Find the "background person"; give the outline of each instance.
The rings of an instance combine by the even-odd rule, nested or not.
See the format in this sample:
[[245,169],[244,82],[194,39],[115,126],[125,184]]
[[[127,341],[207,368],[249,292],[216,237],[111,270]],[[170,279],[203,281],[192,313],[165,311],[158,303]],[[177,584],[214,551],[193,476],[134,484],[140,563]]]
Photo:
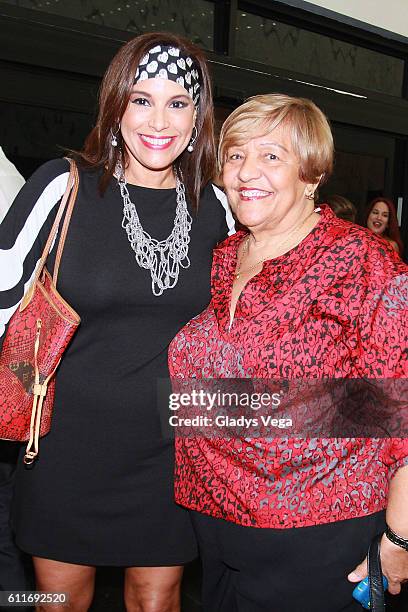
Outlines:
[[324,202],[331,208],[336,216],[341,219],[349,221],[355,223],[357,214],[357,210],[352,202],[343,196],[335,194],[325,198]]
[[[27,590],[28,586],[21,554],[15,545],[14,540],[9,523],[11,502],[14,479],[15,464],[18,452],[18,445],[12,442],[0,441],[0,590],[4,591],[11,590]],[[0,223],[6,215],[16,195],[24,184],[25,180],[14,165],[7,158],[1,146],[0,149]]]
[[[237,232],[215,249],[212,272],[212,300],[209,306],[182,329],[169,346],[170,375],[180,379],[222,378],[282,379],[395,378],[407,376],[406,343],[408,335],[406,305],[407,268],[391,249],[384,250],[382,241],[372,233],[337,218],[328,206],[314,207],[314,193],[319,183],[331,173],[333,152],[332,132],[324,115],[311,101],[277,94],[254,96],[232,113],[225,122],[220,135],[219,158],[228,199],[237,219],[249,230]],[[366,575],[366,566],[362,564],[373,536],[384,531],[385,517],[391,529],[408,542],[408,516],[406,510],[408,483],[408,439],[356,438],[233,437],[204,437],[202,432],[197,437],[179,437],[176,442],[176,501],[190,509],[199,541],[204,573],[203,601],[205,612],[259,612],[272,609],[281,612],[360,612],[361,606],[351,598],[354,584]],[[388,578],[390,593],[399,593],[401,583],[408,578],[408,552],[383,536],[381,544],[383,571]]]
[[[75,154],[80,170],[79,190],[62,258],[58,286],[62,294],[83,320],[62,360],[57,375],[53,421],[50,434],[41,441],[39,459],[29,471],[19,461],[16,477],[13,517],[18,546],[33,556],[38,590],[69,593],[71,611],[82,612],[90,607],[94,587],[95,565],[125,566],[125,603],[128,611],[171,612],[178,610],[182,565],[196,557],[196,544],[188,513],[173,502],[173,444],[162,437],[157,402],[157,379],[167,377],[167,345],[179,328],[209,302],[212,247],[227,233],[225,197],[209,182],[214,172],[213,111],[209,76],[203,52],[190,42],[168,33],[153,33],[131,40],[114,57],[103,79],[98,119],[81,152]],[[67,182],[69,161],[61,159],[46,163],[28,180],[1,228],[0,244],[7,274],[2,277],[1,312],[3,329],[22,297],[42,251]]]
[[0,223],[6,215],[14,199],[21,188],[24,185],[25,181],[23,177],[18,171],[14,164],[8,160],[1,146],[0,148]]
[[383,197],[378,197],[371,201],[367,209],[365,225],[373,232],[377,235],[387,240],[394,250],[401,255],[403,254],[403,244],[400,235],[395,207],[391,200]]
[[29,589],[29,584],[26,575],[21,551],[16,547],[10,523],[10,515],[11,505],[14,483],[14,478],[16,463],[19,447],[16,443],[0,440],[0,591],[12,591],[19,590],[23,591]]

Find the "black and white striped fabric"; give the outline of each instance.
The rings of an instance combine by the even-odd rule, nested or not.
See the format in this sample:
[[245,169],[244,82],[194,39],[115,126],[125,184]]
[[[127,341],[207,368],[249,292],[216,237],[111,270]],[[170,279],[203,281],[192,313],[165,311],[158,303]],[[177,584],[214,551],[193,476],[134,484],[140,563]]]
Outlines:
[[220,188],[213,184],[212,186],[215,194],[225,211],[225,220],[228,230],[228,237],[236,232],[235,226],[235,221],[230,208],[228,202],[227,198],[225,194]]
[[21,190],[0,226],[0,339],[4,336],[6,325],[17,308],[25,292],[30,285],[57,212],[59,204],[66,188],[69,172],[69,164],[67,160],[59,159],[48,162],[39,168]]

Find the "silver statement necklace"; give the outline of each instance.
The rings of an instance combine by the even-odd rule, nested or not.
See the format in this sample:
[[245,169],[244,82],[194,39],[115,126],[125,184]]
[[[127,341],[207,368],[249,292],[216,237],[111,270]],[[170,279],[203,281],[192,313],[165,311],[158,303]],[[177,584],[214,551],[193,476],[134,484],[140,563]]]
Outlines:
[[143,229],[135,206],[130,197],[122,166],[118,163],[115,173],[123,201],[123,217],[122,226],[126,231],[131,247],[135,254],[135,258],[139,266],[150,271],[152,286],[152,293],[156,296],[162,295],[165,290],[174,288],[178,281],[180,267],[187,269],[190,265],[188,254],[190,238],[189,234],[192,223],[192,218],[188,211],[185,195],[185,188],[177,173],[175,177],[176,181],[176,212],[173,230],[165,240],[160,241],[152,237]]

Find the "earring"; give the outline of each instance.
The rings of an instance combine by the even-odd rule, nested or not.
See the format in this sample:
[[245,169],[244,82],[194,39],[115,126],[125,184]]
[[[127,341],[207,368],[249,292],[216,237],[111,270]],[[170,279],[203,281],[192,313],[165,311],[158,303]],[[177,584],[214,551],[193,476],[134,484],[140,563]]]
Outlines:
[[111,144],[113,147],[117,147],[118,145],[117,135],[120,131],[120,124],[118,124],[118,128],[115,134],[112,129],[112,128],[110,129],[111,137]]
[[193,128],[193,132],[194,134],[194,129],[195,131],[194,137],[192,133],[192,136],[190,142],[187,148],[188,152],[191,153],[193,152],[194,148],[194,144],[196,141],[198,136],[198,132],[196,127],[195,124]]
[[314,201],[315,196],[315,192],[312,192],[308,194],[305,193],[306,200],[307,199],[312,201],[313,199]]

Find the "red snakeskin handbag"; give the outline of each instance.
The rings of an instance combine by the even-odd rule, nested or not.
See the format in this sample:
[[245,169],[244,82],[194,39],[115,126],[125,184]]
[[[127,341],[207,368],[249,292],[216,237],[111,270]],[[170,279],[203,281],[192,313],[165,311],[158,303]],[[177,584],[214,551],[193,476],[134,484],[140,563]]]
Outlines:
[[[24,461],[27,465],[33,463],[38,454],[39,437],[48,433],[50,429],[54,398],[55,383],[54,374],[67,347],[80,322],[80,318],[61,296],[56,288],[59,266],[68,228],[76,198],[79,182],[78,171],[74,161],[70,160],[71,167],[67,187],[39,263],[33,282],[10,321],[4,341],[0,361],[0,438],[15,441],[28,441]],[[66,213],[58,246],[52,279],[45,266],[45,264],[66,207]]]

